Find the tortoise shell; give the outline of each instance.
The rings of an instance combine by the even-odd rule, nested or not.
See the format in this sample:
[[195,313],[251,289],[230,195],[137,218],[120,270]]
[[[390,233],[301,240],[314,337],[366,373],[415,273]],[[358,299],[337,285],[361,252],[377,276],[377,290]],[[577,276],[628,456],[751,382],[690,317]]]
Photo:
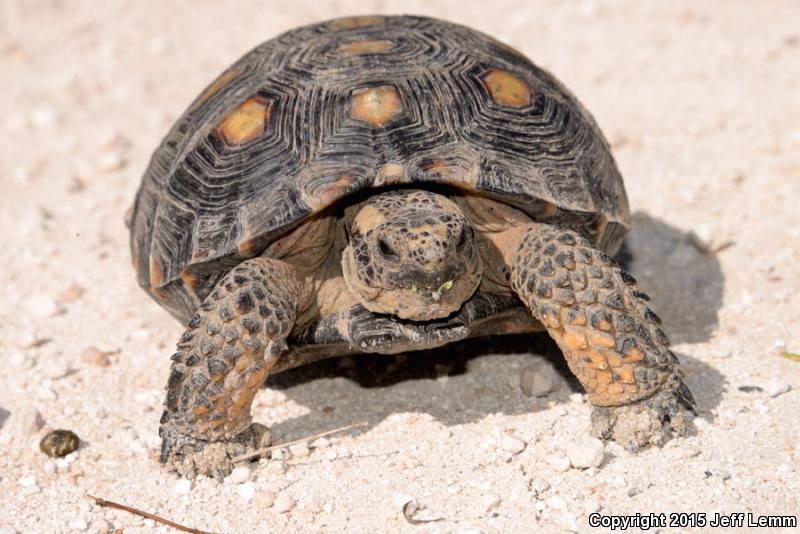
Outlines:
[[406,16],[374,16],[338,19],[289,31],[255,48],[218,77],[187,109],[154,153],[136,197],[132,215],[131,248],[140,286],[184,323],[227,270],[245,259],[259,255],[271,241],[354,192],[400,184],[441,184],[506,202],[541,220],[581,230],[607,251],[615,250],[629,225],[630,215],[623,183],[607,144],[592,117],[560,82],[516,51],[476,30],[436,19]]

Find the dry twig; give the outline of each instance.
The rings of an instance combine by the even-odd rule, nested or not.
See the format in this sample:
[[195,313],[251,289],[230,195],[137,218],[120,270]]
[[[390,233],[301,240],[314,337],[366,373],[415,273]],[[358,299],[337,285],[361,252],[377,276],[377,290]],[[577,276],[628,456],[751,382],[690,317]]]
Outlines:
[[153,514],[112,501],[110,501],[87,494],[87,498],[93,501],[98,506],[116,509],[124,511],[143,517],[150,519],[157,522],[171,527],[178,530],[194,534],[215,534],[211,532],[184,526],[157,515]]
[[231,462],[235,463],[251,459],[260,456],[265,453],[274,450],[322,437],[350,429],[367,425],[367,421],[362,421],[362,422],[349,425],[299,439],[284,443],[263,448],[232,458]]

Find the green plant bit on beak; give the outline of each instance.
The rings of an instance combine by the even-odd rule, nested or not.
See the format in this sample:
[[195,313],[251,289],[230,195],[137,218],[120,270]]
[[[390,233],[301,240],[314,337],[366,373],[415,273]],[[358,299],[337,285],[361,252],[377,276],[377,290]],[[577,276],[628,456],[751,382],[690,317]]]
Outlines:
[[451,279],[441,285],[440,290],[443,291],[447,291],[451,289],[453,287],[454,283]]
[[411,290],[413,293],[417,293],[418,289],[416,285],[417,284],[412,284]]

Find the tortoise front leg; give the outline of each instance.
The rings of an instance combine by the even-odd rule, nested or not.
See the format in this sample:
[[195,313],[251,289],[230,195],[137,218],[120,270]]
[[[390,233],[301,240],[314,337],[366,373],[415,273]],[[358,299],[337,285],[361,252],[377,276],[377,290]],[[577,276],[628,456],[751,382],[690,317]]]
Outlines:
[[649,443],[658,444],[669,434],[668,420],[675,431],[683,431],[683,422],[679,404],[691,408],[695,404],[691,394],[683,382],[677,359],[669,348],[669,339],[659,327],[661,320],[644,304],[649,298],[638,290],[635,279],[620,268],[612,258],[592,246],[588,239],[576,232],[542,224],[531,224],[525,230],[512,261],[512,286],[537,319],[541,321],[562,350],[572,371],[583,385],[594,408],[592,419],[594,433],[604,438],[612,438],[632,450]]
[[172,357],[173,365],[166,389],[167,393],[160,429],[162,440],[161,462],[171,461],[174,467],[183,474],[193,474],[198,471],[206,474],[223,475],[232,468],[229,457],[259,445],[266,430],[262,425],[250,424],[250,405],[256,393],[280,355],[286,348],[285,340],[294,325],[300,288],[294,267],[281,261],[265,258],[254,258],[239,265],[222,278],[208,298],[203,302],[178,343],[178,350]]

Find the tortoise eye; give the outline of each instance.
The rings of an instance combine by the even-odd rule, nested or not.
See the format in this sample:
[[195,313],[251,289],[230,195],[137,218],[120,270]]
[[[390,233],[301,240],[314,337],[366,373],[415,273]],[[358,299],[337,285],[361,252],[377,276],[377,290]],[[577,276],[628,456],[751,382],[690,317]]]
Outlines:
[[390,260],[394,260],[399,259],[399,256],[395,250],[383,239],[379,237],[378,242],[378,249],[380,253],[385,259]]

